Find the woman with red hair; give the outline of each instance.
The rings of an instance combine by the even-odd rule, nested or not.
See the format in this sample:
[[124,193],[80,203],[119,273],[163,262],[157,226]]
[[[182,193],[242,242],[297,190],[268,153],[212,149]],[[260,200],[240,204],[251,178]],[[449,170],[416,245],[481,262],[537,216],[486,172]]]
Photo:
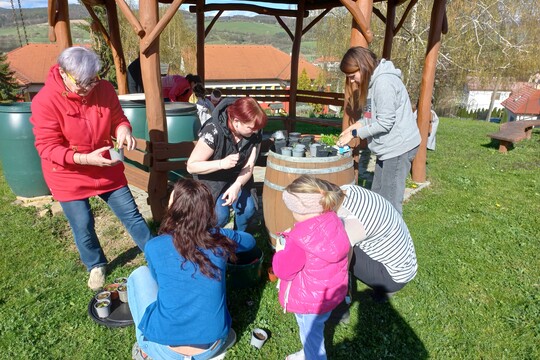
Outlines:
[[262,139],[262,129],[266,125],[267,117],[257,101],[249,97],[237,98],[226,98],[220,102],[199,133],[199,139],[187,163],[187,169],[194,177],[207,185],[211,191],[216,205],[216,212],[218,219],[218,226],[222,227],[228,223],[231,206],[235,212],[235,229],[245,231],[250,219],[255,213],[255,202],[251,193],[253,185],[253,171]]

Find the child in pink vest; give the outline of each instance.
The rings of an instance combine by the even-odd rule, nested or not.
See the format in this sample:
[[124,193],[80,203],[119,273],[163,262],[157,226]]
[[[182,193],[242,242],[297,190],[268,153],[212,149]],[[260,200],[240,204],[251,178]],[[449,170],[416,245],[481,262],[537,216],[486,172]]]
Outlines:
[[325,191],[318,186],[318,179],[304,174],[288,186],[283,193],[283,200],[295,219],[296,223],[291,230],[282,234],[285,242],[277,245],[272,265],[274,272],[280,280],[279,291],[279,300],[285,311],[294,313],[298,324],[303,349],[296,353],[288,356],[287,360],[304,359],[312,360],[327,359],[324,341],[324,326],[332,310],[345,299],[348,289],[348,256],[350,244],[342,222],[334,211],[343,200],[343,193],[336,191]]

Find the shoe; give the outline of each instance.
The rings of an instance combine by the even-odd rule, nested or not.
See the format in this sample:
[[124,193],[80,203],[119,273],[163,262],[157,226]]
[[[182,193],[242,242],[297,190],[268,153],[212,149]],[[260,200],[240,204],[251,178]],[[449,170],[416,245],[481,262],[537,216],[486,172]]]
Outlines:
[[235,331],[231,328],[229,332],[228,337],[225,343],[220,352],[210,359],[208,360],[222,360],[224,359],[228,349],[232,347],[235,344],[236,340],[236,335]]
[[132,348],[132,359],[135,360],[153,360],[145,353],[144,353],[140,347],[137,342],[135,342]]
[[397,292],[388,292],[390,293],[374,291],[371,295],[371,296],[374,301],[375,302],[380,304],[387,303],[389,300]]
[[285,360],[305,360],[305,356],[303,350],[303,349],[295,353],[288,355]]
[[100,267],[95,267],[91,269],[88,282],[88,286],[91,290],[96,291],[102,288],[105,282],[105,278],[106,272],[105,266],[98,266]]
[[327,321],[328,324],[335,324],[333,325],[342,324],[349,324],[350,320],[350,309],[349,311],[350,306],[346,301],[342,301],[335,309],[333,309],[329,318]]

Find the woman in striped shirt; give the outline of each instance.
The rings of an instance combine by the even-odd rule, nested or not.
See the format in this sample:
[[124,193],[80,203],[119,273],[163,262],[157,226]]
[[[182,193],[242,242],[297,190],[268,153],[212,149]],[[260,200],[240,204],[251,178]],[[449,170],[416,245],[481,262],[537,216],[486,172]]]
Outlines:
[[373,297],[376,301],[385,301],[390,296],[401,289],[416,276],[417,268],[417,261],[413,241],[406,224],[392,204],[380,195],[359,186],[351,185],[345,185],[340,188],[336,185],[326,181],[318,179],[319,187],[325,191],[341,191],[346,195],[337,212],[339,217],[343,219],[347,233],[353,249],[353,256],[350,264],[350,268],[358,279],[374,290]]

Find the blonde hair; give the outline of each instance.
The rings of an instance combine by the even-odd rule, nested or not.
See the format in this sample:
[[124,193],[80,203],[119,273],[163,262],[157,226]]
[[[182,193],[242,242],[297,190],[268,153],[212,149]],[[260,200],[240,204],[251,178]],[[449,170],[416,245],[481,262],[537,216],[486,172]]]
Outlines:
[[359,71],[361,80],[360,84],[352,83],[347,77],[346,85],[349,89],[349,94],[353,94],[358,87],[358,97],[355,99],[353,104],[358,108],[363,109],[366,104],[368,90],[370,79],[378,64],[376,56],[372,51],[366,48],[358,46],[359,47],[353,47],[348,50],[343,57],[340,64],[340,70],[347,75]]
[[344,192],[336,185],[330,182],[315,177],[311,175],[302,175],[286,187],[285,190],[290,193],[301,193],[308,194],[317,193],[323,195],[320,204],[325,212],[330,211],[337,211],[345,196]]

